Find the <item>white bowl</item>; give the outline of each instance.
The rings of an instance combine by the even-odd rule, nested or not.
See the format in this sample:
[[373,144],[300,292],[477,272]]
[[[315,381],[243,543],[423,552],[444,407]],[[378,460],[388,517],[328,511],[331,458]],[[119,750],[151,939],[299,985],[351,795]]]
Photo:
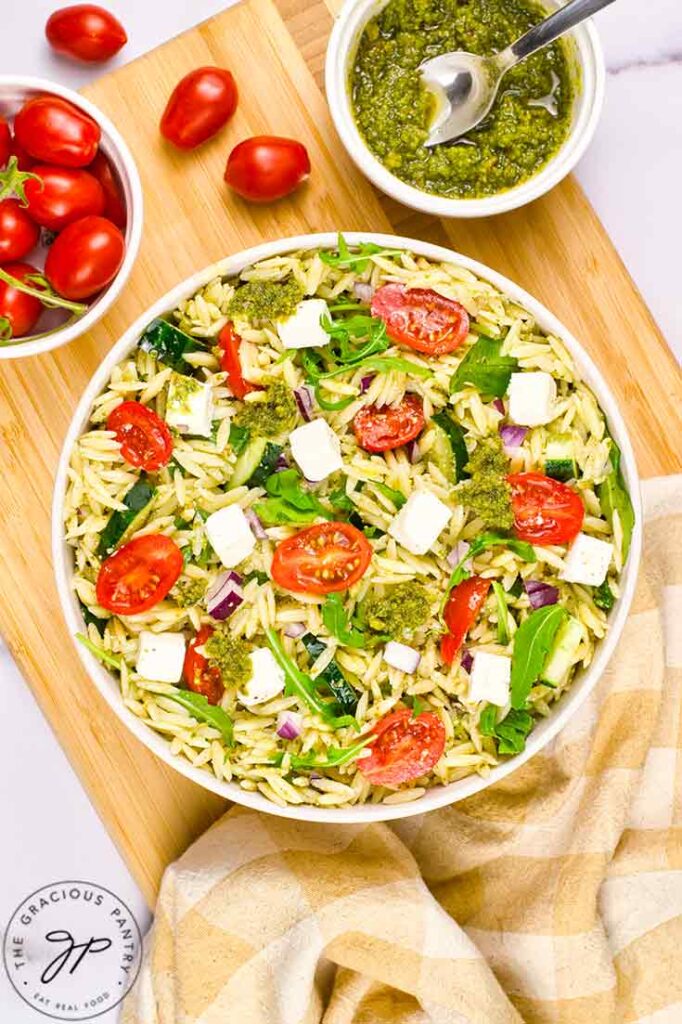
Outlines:
[[[353,115],[349,85],[349,70],[366,23],[385,7],[389,0],[346,0],[333,28],[328,44],[325,67],[325,85],[328,104],[338,133],[347,151],[358,167],[379,189],[403,204],[436,216],[463,218],[483,217],[506,212],[526,204],[547,192],[570,172],[584,153],[594,134],[603,104],[605,73],[604,57],[596,31],[591,23],[585,22],[569,35],[572,61],[576,68],[576,96],[570,134],[560,149],[539,172],[523,183],[507,191],[483,198],[453,199],[428,193],[407,184],[391,173],[371,152],[358,129]],[[545,0],[544,6],[551,10],[562,5],[552,0]]]
[[[281,808],[258,793],[242,790],[238,784],[223,782],[170,753],[170,745],[124,706],[118,683],[89,652],[74,640],[80,659],[97,688],[127,727],[153,752],[186,777],[225,798],[260,811],[291,818],[323,822],[361,822],[395,819],[422,813],[467,798],[504,778],[548,744],[578,709],[595,686],[617,644],[627,616],[635,588],[642,538],[642,517],[638,473],[630,440],[618,406],[602,375],[576,339],[544,306],[509,280],[476,261],[439,246],[403,237],[363,232],[343,232],[350,245],[369,240],[386,247],[408,249],[433,260],[455,262],[491,283],[529,311],[544,330],[561,338],[573,356],[579,372],[595,392],[622,453],[622,466],[635,511],[636,519],[628,561],[621,579],[622,594],[609,616],[610,631],[598,647],[593,662],[529,736],[525,751],[494,768],[486,779],[474,775],[446,786],[428,789],[422,797],[411,803],[391,805],[368,804],[343,808],[322,808],[304,805]],[[257,261],[296,250],[336,246],[336,232],[300,236],[262,244],[226,258],[202,270],[175,287],[146,311],[111,349],[91,379],[76,410],[65,439],[56,477],[52,516],[53,558],[60,603],[71,636],[84,630],[84,622],[71,585],[73,574],[73,553],[64,540],[63,513],[69,459],[74,445],[86,426],[93,402],[108,382],[112,370],[136,344],[144,327],[154,318],[170,310],[218,275],[234,275]]]
[[126,143],[113,123],[92,103],[74,91],[51,81],[31,76],[0,75],[0,115],[12,117],[25,101],[37,95],[49,93],[63,98],[82,110],[98,123],[101,130],[100,148],[113,166],[122,188],[127,214],[127,223],[125,235],[126,247],[125,257],[116,277],[94,300],[81,318],[47,336],[0,346],[0,359],[14,359],[45,352],[64,345],[90,330],[104,315],[117,299],[129,276],[139,249],[143,223],[143,198],[139,173]]

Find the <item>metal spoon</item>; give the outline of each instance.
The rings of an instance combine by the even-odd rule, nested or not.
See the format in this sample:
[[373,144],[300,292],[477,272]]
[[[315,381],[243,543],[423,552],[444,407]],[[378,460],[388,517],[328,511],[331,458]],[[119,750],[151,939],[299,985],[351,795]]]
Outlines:
[[536,25],[504,50],[492,56],[482,56],[464,51],[446,53],[423,62],[419,69],[423,83],[435,96],[437,108],[425,146],[429,147],[456,139],[474,127],[488,114],[495,100],[501,80],[508,70],[533,53],[546,46],[590,16],[611,4],[615,0],[571,0],[567,4]]

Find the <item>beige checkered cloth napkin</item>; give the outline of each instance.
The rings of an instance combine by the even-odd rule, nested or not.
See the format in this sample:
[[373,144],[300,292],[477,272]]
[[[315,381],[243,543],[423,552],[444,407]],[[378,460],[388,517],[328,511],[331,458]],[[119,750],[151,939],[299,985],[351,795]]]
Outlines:
[[646,528],[644,563],[630,620],[604,680],[559,738],[505,781],[455,806],[391,825],[327,826],[299,823],[234,808],[166,871],[140,977],[124,1008],[123,1024],[502,1024],[521,1021],[546,1024],[682,1024],[682,477],[651,480],[645,486]]

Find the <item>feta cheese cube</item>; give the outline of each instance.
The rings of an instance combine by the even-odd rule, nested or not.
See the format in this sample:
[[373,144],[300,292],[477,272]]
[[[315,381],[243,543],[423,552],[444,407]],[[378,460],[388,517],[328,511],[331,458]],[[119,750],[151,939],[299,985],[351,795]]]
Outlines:
[[307,480],[319,482],[343,467],[340,440],[324,419],[316,419],[293,430],[289,437],[293,457]]
[[156,633],[149,631],[142,631],[139,635],[136,669],[137,674],[147,680],[171,683],[177,683],[181,680],[186,647],[184,638],[181,633]]
[[408,674],[413,674],[417,669],[421,659],[419,652],[410,646],[394,641],[389,641],[386,645],[383,654],[383,659],[388,665]]
[[614,547],[612,543],[592,537],[581,532],[577,536],[570,547],[565,564],[559,575],[560,579],[570,582],[587,585],[598,586],[604,582],[612,559]]
[[252,551],[256,543],[256,539],[251,529],[248,521],[242,509],[237,505],[229,505],[210,515],[206,521],[205,526],[206,534],[211,545],[225,567],[232,568],[244,560]]
[[412,493],[400,511],[393,519],[387,532],[412,554],[422,555],[429,551],[452,516],[452,510],[433,494],[426,490],[420,490]]
[[326,346],[330,342],[330,337],[321,324],[322,317],[330,319],[329,310],[325,299],[304,299],[298,305],[294,314],[286,319],[277,323],[277,331],[285,349],[297,349]]
[[505,707],[510,698],[511,658],[507,656],[482,651],[474,652],[470,680],[468,700],[472,702],[480,702],[484,701],[500,707]]
[[173,373],[170,379],[166,409],[166,423],[180,433],[210,437],[213,414],[212,387],[185,375]]
[[285,674],[283,670],[278,664],[269,648],[258,648],[251,652],[250,657],[252,668],[252,676],[238,695],[241,703],[248,707],[260,704],[272,699],[284,690],[285,682]]
[[532,427],[547,424],[555,418],[556,397],[557,393],[555,380],[549,373],[542,371],[512,373],[509,388],[509,414],[511,421],[517,424]]

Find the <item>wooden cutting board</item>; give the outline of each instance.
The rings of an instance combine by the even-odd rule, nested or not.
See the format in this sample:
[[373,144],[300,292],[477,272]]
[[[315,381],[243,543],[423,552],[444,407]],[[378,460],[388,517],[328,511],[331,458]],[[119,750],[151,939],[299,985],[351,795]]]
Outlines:
[[[485,221],[446,222],[429,219],[379,196],[353,166],[336,137],[320,87],[324,50],[333,15],[322,0],[247,0],[129,65],[102,78],[86,92],[119,126],[139,164],[146,202],[144,238],[136,267],[114,310],[90,335],[53,354],[0,365],[0,471],[3,483],[0,501],[0,627],[10,648],[107,827],[149,901],[153,901],[163,868],[222,811],[222,802],[168,768],[125,731],[84,674],[62,621],[51,568],[49,519],[53,477],[62,440],[79,395],[102,356],[132,320],[170,286],[217,258],[263,240],[318,230],[392,231],[445,244],[479,259],[511,277],[547,304],[579,337],[606,374],[625,412],[643,476],[682,470],[680,441],[682,386],[675,361],[598,220],[575,181],[570,179],[527,209]],[[189,69],[215,63],[235,71],[242,95],[235,119],[221,135],[194,154],[180,154],[165,147],[157,131],[158,117],[173,86]],[[239,139],[258,133],[274,133],[304,140],[314,165],[310,183],[295,196],[269,207],[249,207],[228,192],[221,179],[227,152]]]

